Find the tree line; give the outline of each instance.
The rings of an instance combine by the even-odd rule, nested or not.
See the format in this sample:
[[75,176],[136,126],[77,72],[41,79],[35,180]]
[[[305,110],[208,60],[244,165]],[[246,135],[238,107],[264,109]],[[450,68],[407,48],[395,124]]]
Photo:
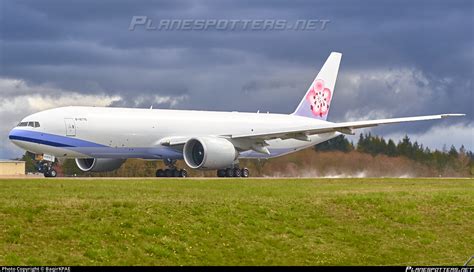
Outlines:
[[364,134],[360,133],[358,141],[355,145],[343,135],[341,135],[330,140],[317,145],[313,148],[317,151],[339,151],[346,152],[355,151],[370,154],[374,156],[382,154],[391,157],[395,157],[402,156],[436,169],[441,171],[447,167],[458,170],[473,169],[474,155],[471,151],[467,151],[463,145],[457,150],[453,144],[448,150],[445,146],[442,150],[433,150],[420,144],[416,141],[413,143],[407,135],[396,144],[391,138],[387,142],[383,137],[375,136],[370,133]]

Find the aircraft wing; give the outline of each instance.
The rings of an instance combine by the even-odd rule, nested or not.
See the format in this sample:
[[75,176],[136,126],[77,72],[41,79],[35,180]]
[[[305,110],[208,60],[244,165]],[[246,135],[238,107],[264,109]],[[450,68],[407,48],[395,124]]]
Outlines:
[[[386,124],[390,124],[406,122],[441,119],[443,118],[459,116],[463,116],[466,114],[441,114],[439,115],[434,115],[410,117],[384,119],[335,123],[330,123],[330,122],[314,127],[297,127],[284,129],[282,130],[268,131],[264,133],[245,134],[237,135],[220,135],[223,137],[235,140],[249,140],[257,144],[261,144],[265,146],[264,140],[279,139],[297,139],[305,141],[309,140],[307,136],[311,135],[335,132],[340,132],[346,134],[354,134],[354,129],[366,128]],[[173,137],[167,137],[160,140],[159,144],[172,147],[181,148],[192,136],[175,136]]]
[[229,135],[231,139],[241,139],[243,138],[259,140],[267,140],[279,138],[284,139],[288,139],[292,138],[304,140],[309,135],[319,134],[331,132],[340,132],[346,134],[354,134],[353,129],[372,127],[385,124],[419,121],[439,119],[458,116],[463,116],[466,114],[441,114],[439,115],[432,115],[424,116],[408,117],[384,119],[361,121],[323,124],[317,127],[297,127],[290,129],[270,131],[268,132],[258,134]]

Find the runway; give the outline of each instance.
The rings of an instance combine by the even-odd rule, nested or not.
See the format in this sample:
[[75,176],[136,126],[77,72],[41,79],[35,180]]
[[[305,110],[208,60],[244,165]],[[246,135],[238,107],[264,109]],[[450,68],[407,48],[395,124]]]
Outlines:
[[[60,180],[158,180],[184,180],[240,180],[286,180],[290,179],[295,180],[327,179],[342,179],[346,180],[351,179],[355,180],[374,179],[378,179],[382,180],[387,179],[408,179],[405,177],[361,177],[333,176],[327,177],[323,176],[319,177],[269,177],[271,176],[263,177],[235,178],[215,177],[188,177],[184,178],[168,177],[99,177],[84,177],[80,176],[72,177],[65,177],[47,178],[42,175],[15,175],[13,176],[0,176],[0,180],[12,180],[35,179]],[[436,180],[445,179],[468,180],[474,178],[468,177],[414,177],[410,180],[425,180],[429,179]]]

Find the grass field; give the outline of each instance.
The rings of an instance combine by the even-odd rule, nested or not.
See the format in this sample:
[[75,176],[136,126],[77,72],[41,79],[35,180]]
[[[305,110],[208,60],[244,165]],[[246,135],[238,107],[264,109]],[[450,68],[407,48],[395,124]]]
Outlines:
[[179,180],[125,179],[121,180],[33,179],[0,180],[0,265],[435,265],[462,265],[474,252],[474,179],[382,179],[195,179]]

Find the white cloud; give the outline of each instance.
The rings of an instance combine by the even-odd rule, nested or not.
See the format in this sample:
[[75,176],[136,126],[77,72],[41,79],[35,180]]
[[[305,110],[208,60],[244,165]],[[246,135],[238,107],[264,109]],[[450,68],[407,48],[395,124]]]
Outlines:
[[116,96],[96,95],[84,95],[77,93],[66,92],[57,96],[53,95],[43,96],[39,94],[19,96],[7,99],[1,99],[0,104],[1,108],[0,113],[3,114],[13,113],[17,112],[22,114],[35,112],[56,107],[75,105],[76,106],[108,106],[114,101],[115,101],[121,98]]
[[74,92],[67,92],[63,90],[46,86],[31,86],[27,84],[22,80],[16,79],[10,79],[0,78],[0,140],[1,144],[0,151],[0,158],[11,158],[20,156],[24,151],[11,144],[7,136],[12,127],[16,125],[19,120],[32,113],[51,108],[63,106],[74,105],[107,106],[113,102],[121,98],[117,96],[101,95],[86,95]]
[[366,120],[381,119],[390,118],[394,116],[386,110],[382,109],[374,109],[367,112],[363,112],[359,109],[355,108],[357,109],[350,110],[349,109],[345,115],[345,121],[355,121]]
[[374,119],[415,115],[443,113],[446,109],[445,103],[448,101],[452,103],[453,97],[447,94],[448,86],[451,81],[451,78],[430,78],[418,69],[405,67],[405,68],[390,69],[384,68],[364,70],[346,71],[340,75],[335,96],[334,107],[338,111],[336,115],[337,121]]
[[[102,106],[108,106],[113,102],[119,100],[119,96],[102,95],[100,94],[94,95],[82,94],[75,92],[67,92],[63,90],[46,86],[31,86],[27,84],[22,80],[14,79],[0,79],[0,90],[1,94],[0,101],[0,119],[3,124],[13,124],[26,115],[39,111],[55,107],[75,105]],[[11,117],[19,117],[14,119]]]
[[[335,121],[349,121],[375,119],[457,112],[455,103],[456,98],[449,94],[449,87],[453,80],[449,77],[439,78],[430,78],[421,71],[414,68],[380,69],[348,71],[340,75],[336,92],[335,103],[340,103],[337,108],[340,113],[345,112],[344,116],[339,118]],[[472,120],[468,123],[458,123],[468,120],[469,116],[462,118],[454,118],[442,123],[436,124],[429,129],[420,122],[416,127],[412,126],[410,131],[392,131],[390,126],[385,126],[375,134],[383,135],[386,139],[391,138],[397,142],[407,134],[412,141],[416,141],[432,149],[442,150],[445,145],[449,148],[452,144],[458,148],[463,144],[468,150],[473,150],[474,126]],[[356,135],[348,138],[357,143],[359,133],[368,133],[371,129],[358,130]],[[446,101],[454,106],[446,107]],[[419,131],[413,131],[414,127]],[[405,129],[406,126],[399,126]]]
[[[11,144],[7,137],[8,133],[18,122],[26,116],[35,112],[57,107],[66,106],[109,106],[116,102],[120,102],[123,98],[117,95],[95,94],[83,94],[76,92],[67,91],[46,85],[40,85],[32,86],[20,79],[0,78],[0,140],[1,144],[0,151],[0,158],[11,158],[20,156],[24,151]],[[134,99],[133,104],[138,105],[148,103],[156,106],[162,104],[167,104],[173,107],[187,99],[186,95],[179,96],[175,97],[171,96],[139,96]]]
[[161,105],[165,105],[163,104],[169,105],[170,108],[174,108],[175,106],[188,99],[188,95],[172,96],[157,96],[159,95],[147,96],[143,95],[137,97],[133,99],[133,105],[138,106],[148,104],[152,107],[157,108]]

